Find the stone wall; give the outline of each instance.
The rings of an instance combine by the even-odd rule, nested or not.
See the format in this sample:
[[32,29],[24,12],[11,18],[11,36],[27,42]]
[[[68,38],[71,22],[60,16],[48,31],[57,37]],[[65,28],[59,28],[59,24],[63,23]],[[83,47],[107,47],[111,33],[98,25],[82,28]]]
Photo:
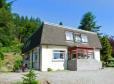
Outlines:
[[75,60],[69,60],[68,63],[68,70],[74,71],[79,70],[98,70],[102,68],[102,63],[94,59],[77,59],[77,60],[76,62],[76,58]]
[[77,70],[97,70],[102,68],[102,66],[101,62],[96,61],[98,60],[92,59],[78,59],[77,62]]
[[77,70],[77,65],[76,62],[77,64],[76,60],[68,60],[68,70],[75,71]]

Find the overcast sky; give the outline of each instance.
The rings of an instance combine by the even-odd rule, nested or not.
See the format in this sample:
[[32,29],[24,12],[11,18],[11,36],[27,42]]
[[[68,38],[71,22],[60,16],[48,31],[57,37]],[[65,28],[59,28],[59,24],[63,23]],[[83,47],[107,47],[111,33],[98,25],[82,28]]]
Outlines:
[[14,2],[12,9],[12,11],[19,14],[19,15],[28,16],[38,17],[43,21],[47,21],[52,23],[56,23],[58,24],[61,20],[65,26],[78,27],[80,23],[80,21],[82,17],[85,12],[90,11],[96,16],[96,20],[98,25],[102,26],[100,33],[101,32],[106,34],[113,35],[114,37],[114,0],[16,0],[18,1]]

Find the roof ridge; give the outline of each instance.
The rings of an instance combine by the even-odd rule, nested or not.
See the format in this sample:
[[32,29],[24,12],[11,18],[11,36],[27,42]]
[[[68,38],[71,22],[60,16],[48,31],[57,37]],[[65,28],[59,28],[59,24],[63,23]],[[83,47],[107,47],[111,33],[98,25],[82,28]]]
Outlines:
[[88,33],[97,34],[97,33],[89,31],[78,29],[77,29],[74,27],[66,26],[53,23],[45,21],[44,24],[50,25],[63,28],[68,29],[80,31]]

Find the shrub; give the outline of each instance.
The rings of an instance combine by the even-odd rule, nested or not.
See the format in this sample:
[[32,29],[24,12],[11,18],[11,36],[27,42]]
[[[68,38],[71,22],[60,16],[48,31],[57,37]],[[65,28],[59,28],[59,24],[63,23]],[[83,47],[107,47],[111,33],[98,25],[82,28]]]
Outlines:
[[114,63],[112,62],[111,62],[107,64],[107,67],[114,67]]
[[32,69],[28,72],[30,73],[25,74],[23,78],[23,84],[39,84],[39,83],[36,79],[36,75]]
[[109,59],[107,65],[105,66],[110,67],[114,67],[114,58],[110,58],[112,59]]
[[3,60],[4,60],[4,55],[1,51],[0,53],[0,59]]
[[0,52],[0,69],[3,65],[4,56],[2,52]]
[[48,72],[52,71],[54,71],[50,68],[47,69]]
[[20,60],[16,60],[14,65],[13,70],[15,71],[19,70],[21,65],[21,61]]
[[20,53],[8,52],[10,53],[1,53],[1,48],[0,51],[0,71],[6,71],[4,72],[9,71],[18,71],[20,68],[22,61],[22,55],[21,57]]
[[13,69],[13,71],[18,71],[19,70],[21,65],[22,65],[22,57],[18,55],[16,55],[14,64]]

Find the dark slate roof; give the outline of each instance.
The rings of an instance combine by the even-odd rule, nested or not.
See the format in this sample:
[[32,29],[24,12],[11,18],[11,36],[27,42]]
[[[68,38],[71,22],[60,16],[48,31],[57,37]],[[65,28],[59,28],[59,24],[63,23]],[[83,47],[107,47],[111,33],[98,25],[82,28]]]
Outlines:
[[41,40],[42,31],[43,27],[43,23],[32,35],[32,36],[29,37],[29,38],[24,45],[23,50],[22,48],[22,53],[24,53],[32,49],[40,44]]
[[[26,52],[35,47],[39,45],[47,44],[48,45],[59,45],[72,47],[73,46],[83,46],[91,48],[102,48],[100,42],[96,33],[82,30],[69,27],[67,27],[55,24],[47,23],[43,23],[45,24],[42,24],[41,28],[40,28],[28,39],[32,41],[30,43],[27,48],[26,46],[23,50],[23,52]],[[86,44],[78,44],[74,42],[70,42],[66,41],[66,38],[65,33],[66,31],[70,31],[76,33],[86,34],[88,38],[88,43]]]

